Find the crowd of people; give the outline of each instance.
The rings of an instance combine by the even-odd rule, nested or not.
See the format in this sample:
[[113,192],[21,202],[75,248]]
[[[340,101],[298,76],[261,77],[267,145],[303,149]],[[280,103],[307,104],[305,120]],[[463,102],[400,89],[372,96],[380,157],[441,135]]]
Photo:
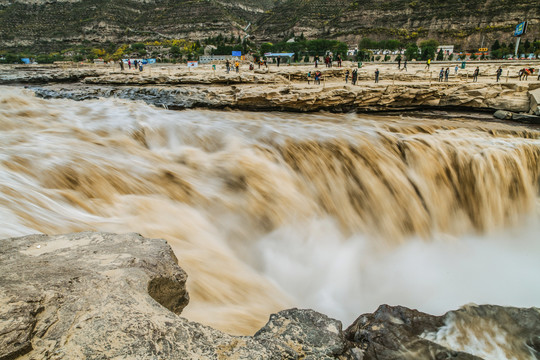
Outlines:
[[[537,80],[540,81],[540,70],[530,67],[524,67],[518,71],[518,77],[519,81],[527,81],[529,75],[537,74]],[[344,79],[346,84],[356,85],[359,80],[358,68],[351,69],[344,70]],[[143,71],[143,65],[142,61],[128,59],[127,61],[123,60],[119,60],[119,66],[123,72],[126,64],[129,70],[131,69]],[[320,85],[323,78],[321,71],[317,70],[315,71],[309,71],[307,75],[307,80],[308,84],[314,83]],[[334,61],[333,56],[328,55],[323,58],[326,68],[333,68],[333,61],[337,62],[337,67],[342,67],[342,59],[340,55],[337,55]],[[241,64],[239,60],[230,61],[226,59],[225,64],[226,73],[230,73],[231,69],[239,74]],[[438,73],[438,82],[448,82],[450,75],[450,67],[443,66]],[[260,69],[262,67],[268,68],[267,59],[256,59],[254,63],[250,61],[249,70],[254,70],[256,63]],[[407,59],[402,62],[401,56],[396,61],[398,66],[398,70],[403,70],[407,71]],[[500,83],[503,72],[502,66],[499,66],[495,72],[495,81]],[[472,81],[477,82],[480,75],[480,67],[477,65],[472,74]],[[381,71],[377,67],[372,78],[376,84],[380,82]],[[320,61],[319,56],[314,56],[314,66],[316,70]],[[425,70],[429,70],[431,65],[431,58],[425,64]],[[458,76],[459,68],[457,63],[454,68],[454,76]],[[281,61],[281,56],[276,57],[276,64],[279,68]]]

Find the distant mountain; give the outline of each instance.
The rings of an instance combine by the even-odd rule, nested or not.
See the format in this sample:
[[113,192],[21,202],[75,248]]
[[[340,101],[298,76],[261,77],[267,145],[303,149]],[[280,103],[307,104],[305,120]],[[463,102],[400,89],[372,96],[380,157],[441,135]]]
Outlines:
[[221,33],[225,35],[244,35],[246,25],[253,23],[248,31],[257,42],[282,40],[293,34],[303,34],[309,38],[318,37],[335,38],[345,41],[351,45],[356,44],[363,36],[377,40],[395,38],[409,40],[432,38],[438,39],[440,43],[458,44],[466,48],[492,44],[495,39],[504,42],[510,41],[513,29],[518,22],[529,19],[529,31],[527,37],[532,41],[540,38],[540,8],[538,0],[331,0],[244,0],[237,1],[214,0],[0,0],[0,49],[22,49],[57,50],[81,43],[91,44],[131,42],[163,38],[180,38],[201,39]]

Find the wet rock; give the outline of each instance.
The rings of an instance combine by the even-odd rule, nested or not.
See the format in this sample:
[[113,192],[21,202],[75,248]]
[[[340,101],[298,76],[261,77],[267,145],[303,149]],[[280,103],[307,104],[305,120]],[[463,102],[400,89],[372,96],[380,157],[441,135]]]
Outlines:
[[512,119],[512,115],[513,115],[511,112],[503,110],[498,110],[492,115],[496,118],[504,120],[508,120]]
[[513,120],[520,122],[532,124],[540,124],[540,116],[533,115],[527,114],[513,114],[512,117]]
[[478,306],[474,305],[464,307],[456,311],[451,311],[442,316],[434,316],[399,306],[382,305],[372,314],[363,314],[345,332],[346,338],[363,351],[364,359],[457,359],[470,360],[498,358],[504,357],[517,359],[538,358],[540,347],[537,334],[540,330],[540,310],[535,308],[525,309],[487,305]]

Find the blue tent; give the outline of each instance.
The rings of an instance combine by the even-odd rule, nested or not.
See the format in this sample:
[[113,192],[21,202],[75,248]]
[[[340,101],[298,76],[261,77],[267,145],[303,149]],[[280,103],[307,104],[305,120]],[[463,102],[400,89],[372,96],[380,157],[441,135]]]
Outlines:
[[30,64],[30,59],[28,58],[21,58],[21,62],[25,64]]

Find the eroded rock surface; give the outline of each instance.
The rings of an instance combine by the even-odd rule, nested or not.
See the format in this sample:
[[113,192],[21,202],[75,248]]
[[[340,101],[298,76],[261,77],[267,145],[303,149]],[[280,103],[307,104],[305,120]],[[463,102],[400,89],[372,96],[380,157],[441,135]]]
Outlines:
[[269,323],[255,337],[234,337],[200,324],[191,322],[178,315],[187,304],[188,296],[185,287],[186,275],[178,265],[170,247],[164,240],[146,239],[136,234],[81,233],[57,236],[40,235],[0,240],[0,359],[160,359],[272,359],[310,357],[320,359],[330,356],[346,355],[349,350],[342,331],[340,322],[309,310],[288,310],[273,316]]
[[517,84],[500,84],[487,87],[482,84],[434,85],[422,84],[412,85],[328,86],[324,87],[320,86],[307,87],[298,85],[267,85],[263,86],[247,85],[209,87],[205,86],[176,87],[164,86],[78,86],[66,87],[54,86],[35,88],[36,95],[46,98],[67,98],[75,100],[83,100],[102,97],[115,97],[134,100],[143,100],[150,104],[175,109],[181,109],[198,107],[215,108],[230,108],[246,110],[272,110],[305,112],[325,110],[330,111],[372,111],[426,108],[491,109],[498,109],[516,112],[528,112],[530,107],[529,86]]

